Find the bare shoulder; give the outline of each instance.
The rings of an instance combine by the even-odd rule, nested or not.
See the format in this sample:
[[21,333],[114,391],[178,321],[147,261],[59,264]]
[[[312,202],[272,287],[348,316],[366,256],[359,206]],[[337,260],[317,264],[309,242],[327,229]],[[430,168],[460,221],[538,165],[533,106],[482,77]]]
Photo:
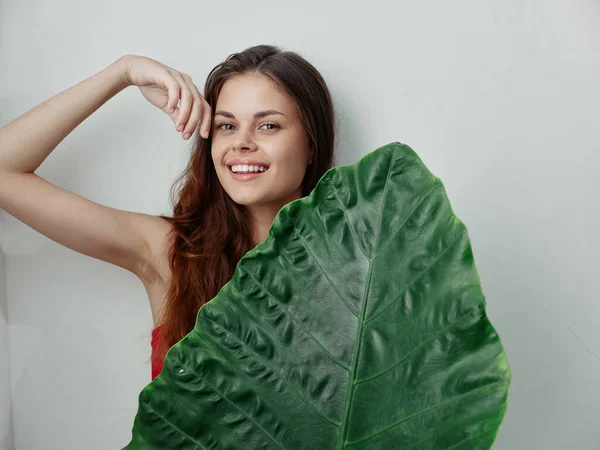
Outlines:
[[33,172],[17,173],[6,173],[0,173],[0,209],[6,212],[48,238],[74,251],[112,264],[125,269],[136,275],[144,284],[150,295],[153,314],[165,303],[160,294],[170,282],[168,258],[171,226],[168,221],[160,217],[142,213],[122,210],[106,206],[54,185]]

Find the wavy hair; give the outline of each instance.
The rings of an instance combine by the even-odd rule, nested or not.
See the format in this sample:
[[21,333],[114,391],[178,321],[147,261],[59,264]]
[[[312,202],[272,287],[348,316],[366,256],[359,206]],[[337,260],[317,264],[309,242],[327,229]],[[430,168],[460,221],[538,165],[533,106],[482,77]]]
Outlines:
[[[254,247],[246,208],[234,202],[220,184],[211,157],[212,132],[206,140],[195,132],[191,155],[187,165],[171,187],[172,216],[158,215],[173,225],[170,237],[169,263],[172,275],[166,295],[166,302],[158,320],[160,330],[156,348],[152,355],[152,364],[161,364],[169,348],[182,339],[194,328],[199,308],[212,299],[231,278],[240,258]],[[295,101],[313,153],[313,163],[308,166],[302,182],[302,196],[308,195],[326,171],[334,165],[334,109],[330,93],[321,74],[299,54],[269,45],[258,45],[230,55],[210,72],[204,85],[204,97],[214,111],[220,90],[226,81],[241,74],[256,72],[268,76]]]

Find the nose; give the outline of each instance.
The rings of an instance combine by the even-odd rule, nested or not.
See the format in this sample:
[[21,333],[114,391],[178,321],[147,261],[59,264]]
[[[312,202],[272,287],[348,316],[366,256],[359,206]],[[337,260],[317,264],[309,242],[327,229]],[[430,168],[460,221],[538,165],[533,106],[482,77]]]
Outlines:
[[239,150],[237,151],[246,150],[250,150],[252,151],[257,149],[256,145],[251,134],[247,131],[240,129],[235,135],[233,139],[232,145],[234,150]]

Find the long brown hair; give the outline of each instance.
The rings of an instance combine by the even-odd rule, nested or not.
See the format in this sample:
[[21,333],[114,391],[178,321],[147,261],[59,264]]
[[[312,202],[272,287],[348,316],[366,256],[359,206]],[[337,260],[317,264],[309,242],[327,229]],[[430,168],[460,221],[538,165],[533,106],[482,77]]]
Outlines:
[[[169,261],[172,275],[164,309],[159,319],[160,329],[157,347],[152,356],[153,363],[162,362],[169,348],[182,339],[193,329],[199,308],[212,299],[231,278],[240,258],[254,247],[248,218],[245,207],[234,202],[224,190],[218,179],[211,157],[212,134],[205,140],[196,132],[189,163],[172,186],[171,199],[173,217],[159,215],[173,225],[170,244]],[[321,74],[299,54],[268,45],[258,45],[229,56],[212,70],[207,78],[204,89],[204,97],[214,111],[221,88],[228,79],[249,72],[257,72],[268,76],[295,100],[313,152],[312,164],[308,165],[302,184],[302,196],[309,195],[323,174],[334,165],[334,109],[330,93]]]

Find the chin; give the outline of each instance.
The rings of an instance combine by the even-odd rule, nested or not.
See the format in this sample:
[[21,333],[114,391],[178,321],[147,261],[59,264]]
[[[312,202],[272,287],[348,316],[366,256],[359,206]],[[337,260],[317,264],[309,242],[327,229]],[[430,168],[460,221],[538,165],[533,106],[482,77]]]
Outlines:
[[238,199],[234,197],[231,197],[234,202],[239,205],[243,206],[247,206],[255,204],[256,202],[250,199]]
[[263,197],[255,195],[254,193],[248,195],[232,193],[227,192],[232,200],[236,203],[240,205],[246,206],[260,204],[265,203],[265,199]]

